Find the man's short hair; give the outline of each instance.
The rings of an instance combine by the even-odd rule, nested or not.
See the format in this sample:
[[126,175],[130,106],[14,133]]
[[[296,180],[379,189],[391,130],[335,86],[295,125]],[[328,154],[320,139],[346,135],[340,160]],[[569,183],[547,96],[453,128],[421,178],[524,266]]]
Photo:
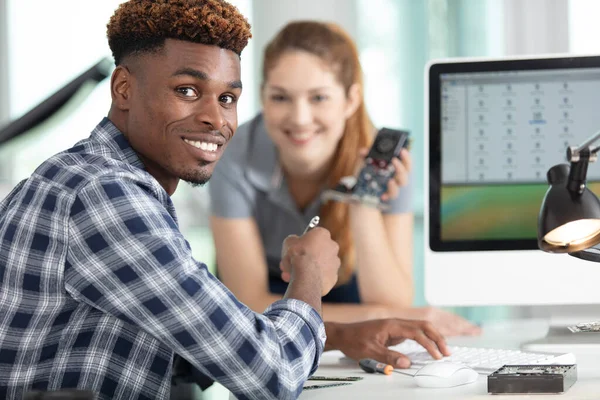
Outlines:
[[162,48],[166,39],[174,39],[209,45],[214,45],[234,52],[240,55],[251,37],[250,24],[237,8],[224,0],[130,0],[120,5],[111,18],[107,26],[107,37],[116,65],[121,64],[124,58],[133,54],[156,51]]

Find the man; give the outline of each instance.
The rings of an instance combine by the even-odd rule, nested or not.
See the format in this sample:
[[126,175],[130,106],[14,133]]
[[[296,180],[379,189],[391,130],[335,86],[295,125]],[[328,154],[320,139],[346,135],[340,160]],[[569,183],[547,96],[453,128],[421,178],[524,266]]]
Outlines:
[[251,311],[191,257],[190,247],[179,231],[171,197],[181,179],[196,185],[206,183],[237,126],[236,103],[241,94],[240,55],[250,36],[250,26],[236,8],[221,0],[133,0],[119,6],[108,25],[108,39],[117,66],[111,77],[112,108],[87,139],[42,163],[30,178],[18,184],[0,205],[0,398],[20,398],[29,390],[85,389],[96,393],[99,399],[164,399],[169,397],[174,356],[179,356],[204,375],[220,382],[239,398],[297,398],[307,377],[316,370],[323,348],[338,348],[355,358],[371,356],[401,365],[408,361],[385,347],[407,337],[419,340],[437,357],[447,352],[442,338],[428,323],[400,321],[377,321],[356,325],[323,324],[320,314],[321,297],[335,285],[339,264],[338,249],[326,230],[318,228],[283,242],[286,273],[291,283],[285,296],[260,315]]

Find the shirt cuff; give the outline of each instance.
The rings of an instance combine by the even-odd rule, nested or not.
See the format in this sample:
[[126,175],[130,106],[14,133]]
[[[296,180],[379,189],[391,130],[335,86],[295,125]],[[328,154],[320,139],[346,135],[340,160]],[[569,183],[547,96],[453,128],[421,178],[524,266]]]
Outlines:
[[316,348],[314,363],[309,376],[313,374],[318,367],[321,356],[323,352],[327,336],[323,320],[316,310],[305,302],[295,299],[283,299],[273,303],[264,311],[263,315],[278,314],[282,311],[292,312],[302,319],[310,330],[312,334]]

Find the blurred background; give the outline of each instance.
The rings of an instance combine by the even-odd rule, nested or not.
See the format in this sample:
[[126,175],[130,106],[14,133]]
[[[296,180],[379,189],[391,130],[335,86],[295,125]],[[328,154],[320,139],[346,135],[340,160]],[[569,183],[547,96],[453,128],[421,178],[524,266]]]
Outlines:
[[[414,199],[415,227],[415,305],[424,305],[422,274],[423,264],[423,190],[424,68],[429,59],[452,57],[498,57],[509,55],[564,53],[583,54],[600,53],[600,26],[594,16],[600,15],[600,1],[588,0],[231,0],[252,23],[253,37],[242,55],[244,92],[239,105],[239,123],[245,122],[260,110],[259,91],[262,53],[265,45],[283,25],[291,20],[310,19],[333,21],[343,26],[357,42],[364,71],[367,107],[376,125],[406,129],[411,132],[416,192]],[[105,35],[106,23],[121,0],[84,1],[76,0],[0,0],[0,128],[22,116],[90,67],[110,55]],[[0,199],[19,181],[28,176],[40,162],[85,137],[108,111],[110,102],[109,78],[98,82],[89,82],[80,87],[74,96],[40,127],[0,145]],[[215,256],[208,224],[208,197],[206,187],[194,189],[182,183],[174,197],[183,233],[190,241],[196,258],[212,266]],[[497,307],[455,309],[460,313],[477,321],[505,317],[511,310]]]
[[[430,59],[453,57],[491,57],[559,53],[587,54],[600,53],[600,25],[594,17],[600,14],[600,1],[594,0],[230,0],[251,20],[253,37],[242,55],[242,76],[244,92],[239,105],[239,123],[245,122],[260,110],[259,91],[262,53],[265,45],[282,26],[291,20],[310,19],[333,21],[343,26],[357,42],[364,71],[367,107],[376,125],[410,130],[413,139],[412,150],[416,190],[414,199],[415,227],[414,270],[416,290],[415,305],[424,305],[423,286],[423,189],[424,67]],[[110,55],[105,35],[106,23],[121,0],[84,1],[76,0],[0,0],[0,129],[25,114],[89,68]],[[37,128],[0,145],[0,200],[20,180],[26,177],[45,159],[87,136],[109,109],[110,99],[108,78],[98,82],[88,81],[49,119]],[[208,223],[208,196],[206,187],[194,189],[182,183],[174,197],[183,233],[192,245],[195,257],[213,267],[215,255]],[[478,322],[506,317],[515,311],[504,307],[457,308],[453,310]],[[216,384],[211,390],[213,398],[227,397]],[[108,59],[108,74],[112,65]]]

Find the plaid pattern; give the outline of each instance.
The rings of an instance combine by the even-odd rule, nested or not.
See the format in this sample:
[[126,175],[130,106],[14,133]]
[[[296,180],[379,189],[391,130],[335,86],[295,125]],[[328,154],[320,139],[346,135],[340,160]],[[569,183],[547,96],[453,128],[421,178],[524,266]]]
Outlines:
[[27,180],[20,182],[0,205],[0,398],[18,399],[28,390],[52,390],[60,388],[92,389],[102,399],[165,399],[169,396],[174,353],[189,361],[195,368],[224,385],[240,399],[296,398],[300,394],[304,380],[316,369],[325,342],[325,330],[319,314],[304,302],[293,300],[278,301],[262,314],[254,313],[241,303],[199,263],[192,258],[190,247],[179,231],[171,199],[154,178],[148,174],[123,135],[106,117],[86,140],[44,162]]

